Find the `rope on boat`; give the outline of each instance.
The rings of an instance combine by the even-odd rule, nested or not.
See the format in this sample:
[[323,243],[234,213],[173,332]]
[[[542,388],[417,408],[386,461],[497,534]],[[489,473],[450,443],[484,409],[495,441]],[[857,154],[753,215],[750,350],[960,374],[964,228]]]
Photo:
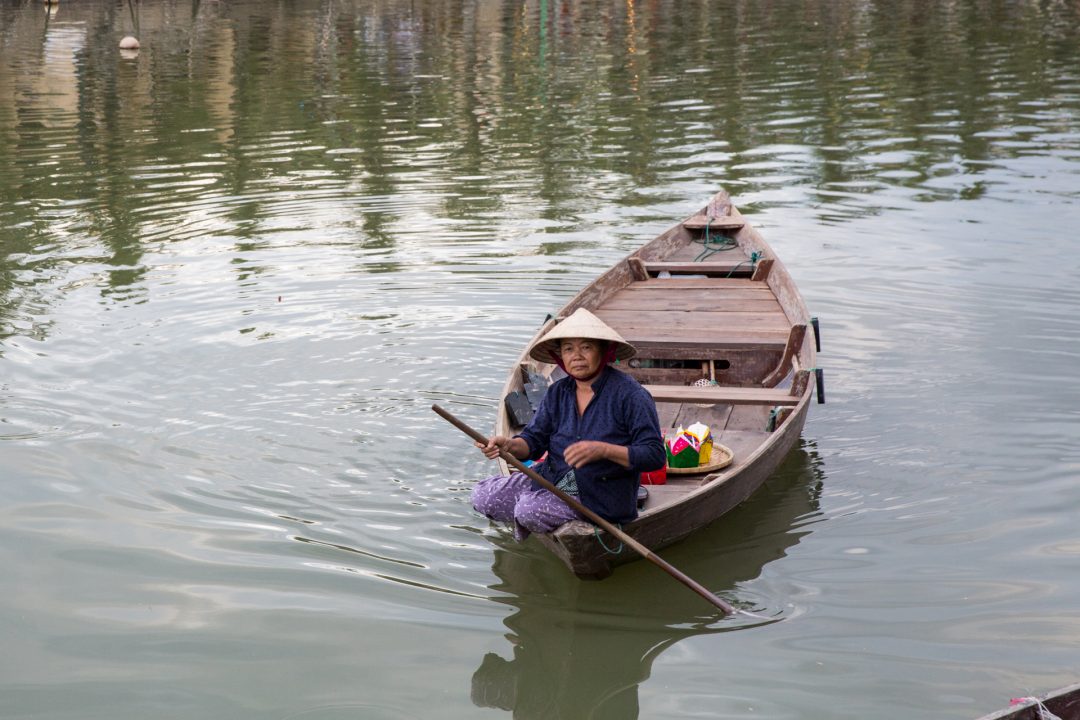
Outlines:
[[[623,550],[624,544],[620,541],[617,551],[610,549],[604,542],[599,533],[599,529],[594,526],[594,534],[597,540],[604,549],[606,553],[615,555],[616,554],[620,554]],[[621,531],[621,525],[618,525],[618,526]]]
[[694,260],[694,262],[699,262],[704,260],[716,253],[733,249],[739,246],[735,239],[721,234],[716,237],[711,236],[710,229],[711,217],[706,223],[703,236],[701,240],[703,247],[702,251]]
[[739,267],[745,264],[749,263],[752,271],[755,268],[756,264],[761,257],[761,253],[752,250],[750,258],[735,265],[729,272],[726,277],[730,278]]
[[1035,703],[1037,707],[1037,711],[1039,720],[1062,720],[1059,716],[1051,712],[1039,698],[1031,696],[1027,697],[1015,698],[1010,699],[1010,707],[1020,705],[1031,702]]
[[[694,258],[694,262],[701,262],[719,252],[731,250],[738,247],[738,243],[734,238],[724,235],[712,236],[710,232],[711,217],[706,223],[703,236],[700,241],[703,247],[702,251]],[[757,263],[762,257],[762,253],[752,250],[750,258],[735,265],[725,277],[730,278],[739,267],[748,263],[753,271]]]

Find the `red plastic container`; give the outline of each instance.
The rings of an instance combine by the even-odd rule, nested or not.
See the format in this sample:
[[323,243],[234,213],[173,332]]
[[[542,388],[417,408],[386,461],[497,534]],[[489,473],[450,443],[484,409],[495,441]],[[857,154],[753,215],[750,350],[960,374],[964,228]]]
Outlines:
[[667,472],[667,468],[666,465],[659,470],[643,473],[640,476],[640,481],[642,485],[661,485],[666,484]]

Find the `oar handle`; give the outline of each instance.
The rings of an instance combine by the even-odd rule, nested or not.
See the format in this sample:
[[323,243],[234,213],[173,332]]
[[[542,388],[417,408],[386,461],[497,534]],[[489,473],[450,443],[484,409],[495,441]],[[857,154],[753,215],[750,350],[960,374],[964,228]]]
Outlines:
[[[655,564],[726,614],[741,612],[729,604],[664,560],[620,529],[585,506],[576,498],[558,489],[555,485],[504,450],[500,449],[500,457],[543,487],[557,496],[566,504],[642,556]],[[489,439],[435,403],[432,410],[477,442],[486,444]]]

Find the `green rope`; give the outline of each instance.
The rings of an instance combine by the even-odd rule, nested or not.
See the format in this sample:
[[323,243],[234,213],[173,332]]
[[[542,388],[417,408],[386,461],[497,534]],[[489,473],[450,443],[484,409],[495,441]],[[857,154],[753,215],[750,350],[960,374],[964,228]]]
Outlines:
[[[619,546],[617,550],[611,550],[604,542],[599,533],[599,529],[594,526],[594,534],[596,538],[605,551],[609,554],[620,554],[624,548],[623,544],[620,540]],[[619,527],[621,531],[621,524]]]
[[739,263],[734,266],[725,277],[730,278],[739,267],[745,264],[749,263],[752,271],[759,259],[761,259],[761,253],[752,250],[750,258]]
[[[703,250],[694,258],[694,262],[700,262],[719,252],[731,250],[738,247],[737,241],[733,238],[723,235],[713,237],[710,232],[711,217],[706,224],[701,242]],[[735,265],[725,277],[730,278],[741,266],[749,263],[752,271],[756,266],[757,262],[761,259],[762,253],[752,250],[750,258]]]
[[716,253],[733,249],[739,246],[735,239],[721,234],[714,238],[710,232],[710,228],[711,218],[706,224],[704,235],[701,240],[703,248],[702,252],[694,259],[694,262],[699,262],[704,260]]

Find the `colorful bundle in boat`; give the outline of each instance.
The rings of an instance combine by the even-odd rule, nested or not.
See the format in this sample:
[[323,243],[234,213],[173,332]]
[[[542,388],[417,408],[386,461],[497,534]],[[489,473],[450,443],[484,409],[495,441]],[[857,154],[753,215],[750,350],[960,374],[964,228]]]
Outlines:
[[695,423],[687,428],[679,427],[677,431],[666,440],[668,466],[674,468],[693,468],[710,463],[713,441],[709,427],[701,423]]

